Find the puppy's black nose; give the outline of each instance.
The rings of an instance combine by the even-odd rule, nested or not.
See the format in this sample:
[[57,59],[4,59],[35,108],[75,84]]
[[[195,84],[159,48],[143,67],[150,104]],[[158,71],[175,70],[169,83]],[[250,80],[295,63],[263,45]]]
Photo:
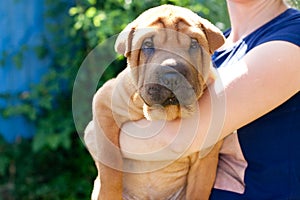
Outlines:
[[167,72],[161,75],[161,81],[164,86],[173,91],[174,90],[176,89],[181,82],[181,76],[183,76],[176,72]]

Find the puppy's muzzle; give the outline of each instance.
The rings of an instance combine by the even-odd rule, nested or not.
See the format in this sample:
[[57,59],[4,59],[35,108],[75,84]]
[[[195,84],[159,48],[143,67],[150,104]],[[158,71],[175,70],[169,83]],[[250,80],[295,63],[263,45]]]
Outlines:
[[195,100],[195,92],[193,87],[187,79],[188,70],[184,67],[180,67],[176,69],[172,67],[161,66],[159,72],[153,74],[154,78],[153,77],[154,82],[146,83],[141,89],[141,96],[145,103],[150,107],[156,104],[163,106],[174,105],[188,105],[192,104]]
[[171,105],[178,105],[179,103],[179,102],[175,95],[172,91],[165,87],[159,84],[148,84],[142,89],[146,91],[142,93],[146,94],[147,95],[142,95],[142,97],[145,103],[150,107],[156,104],[164,106]]
[[162,74],[160,77],[160,81],[164,86],[168,88],[172,91],[176,90],[181,83],[182,81],[182,76],[177,72],[169,72]]

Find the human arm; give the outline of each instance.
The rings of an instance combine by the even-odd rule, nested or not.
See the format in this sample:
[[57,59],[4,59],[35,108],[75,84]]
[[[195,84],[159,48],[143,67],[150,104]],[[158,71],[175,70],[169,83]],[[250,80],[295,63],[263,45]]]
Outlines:
[[[235,130],[251,122],[267,113],[283,103],[299,91],[300,87],[300,48],[292,43],[281,41],[272,41],[258,46],[253,49],[240,61],[236,65],[228,66],[218,69],[218,77],[215,83],[209,86],[199,101],[199,112],[195,114],[192,118],[181,120],[176,120],[164,123],[160,121],[152,122],[146,129],[144,125],[140,127],[135,126],[147,123],[144,119],[135,123],[131,122],[124,124],[120,137],[120,144],[124,156],[130,158],[142,160],[163,160],[174,159],[183,153],[187,155],[217,142],[217,139],[221,139],[225,137]],[[127,134],[125,128],[131,135],[146,134],[152,135],[154,130],[157,134],[149,138],[133,137]],[[207,136],[215,138],[211,140],[206,140]],[[221,83],[224,87],[219,87]],[[184,139],[189,137],[191,140]]]

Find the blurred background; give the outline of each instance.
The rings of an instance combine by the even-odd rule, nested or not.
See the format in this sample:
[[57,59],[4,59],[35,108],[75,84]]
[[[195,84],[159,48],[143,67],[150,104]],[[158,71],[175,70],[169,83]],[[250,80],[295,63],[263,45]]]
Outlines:
[[[96,176],[96,171],[92,160],[81,140],[75,127],[72,110],[72,90],[79,67],[91,50],[106,39],[118,33],[131,21],[147,8],[167,3],[187,7],[209,20],[223,30],[229,27],[229,21],[224,0],[147,0],[143,1],[133,0],[8,0],[0,2],[0,153],[0,200],[34,200],[89,199],[92,188],[93,180]],[[116,60],[100,79],[98,86],[102,85],[105,81],[114,76],[126,66],[124,58],[116,56]],[[82,105],[84,120],[78,123],[82,126],[81,132],[91,118],[91,100],[92,96],[88,96],[90,103]],[[294,5],[299,6],[299,0],[293,0]],[[84,89],[81,96],[85,95]]]

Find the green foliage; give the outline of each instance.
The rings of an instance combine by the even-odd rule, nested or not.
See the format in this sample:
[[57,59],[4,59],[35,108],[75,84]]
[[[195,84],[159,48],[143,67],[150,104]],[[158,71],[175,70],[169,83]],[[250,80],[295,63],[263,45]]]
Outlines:
[[[151,7],[167,3],[188,7],[214,23],[224,28],[228,27],[228,20],[224,0],[197,1],[193,0],[160,0],[154,1],[148,0],[144,1],[132,0],[80,0],[70,7],[69,1],[56,1],[46,0],[48,9],[46,14],[47,22],[47,27],[51,35],[45,35],[42,44],[32,48],[40,59],[50,56],[52,61],[49,71],[42,79],[40,83],[32,86],[30,91],[23,92],[14,96],[7,94],[0,94],[1,99],[9,99],[16,98],[21,102],[17,105],[11,105],[0,112],[5,117],[20,115],[24,116],[36,126],[36,136],[31,140],[21,140],[14,144],[7,144],[1,140],[0,145],[0,199],[54,199],[88,199],[96,172],[93,162],[79,138],[73,122],[72,109],[72,91],[75,78],[81,64],[90,51],[110,37],[118,33],[141,12]],[[125,67],[124,58],[118,56],[99,81],[99,86],[112,77]],[[91,118],[91,104],[82,105],[82,116],[85,116],[82,122],[78,122],[82,129]],[[23,47],[22,52],[17,54],[13,59],[17,67],[22,67],[23,53],[30,47]],[[91,74],[83,79],[97,79],[100,77],[90,77],[97,75]],[[84,88],[81,92],[81,96],[86,96]],[[88,96],[90,103],[93,96]],[[87,84],[85,88],[94,87]],[[105,56],[105,52],[98,52]],[[0,61],[5,64],[5,59]]]
[[88,155],[80,140],[72,139],[73,147],[69,149],[61,148],[56,148],[56,150],[46,149],[36,152],[32,152],[32,145],[31,141],[25,140],[20,140],[13,144],[8,144],[1,140],[0,141],[0,199],[10,200],[17,199],[36,200],[40,199],[51,200],[70,199],[68,200],[87,199],[91,190],[92,178],[89,176],[95,176],[96,173],[93,162]]
[[300,0],[286,0],[287,3],[291,6],[295,8],[300,9]]

